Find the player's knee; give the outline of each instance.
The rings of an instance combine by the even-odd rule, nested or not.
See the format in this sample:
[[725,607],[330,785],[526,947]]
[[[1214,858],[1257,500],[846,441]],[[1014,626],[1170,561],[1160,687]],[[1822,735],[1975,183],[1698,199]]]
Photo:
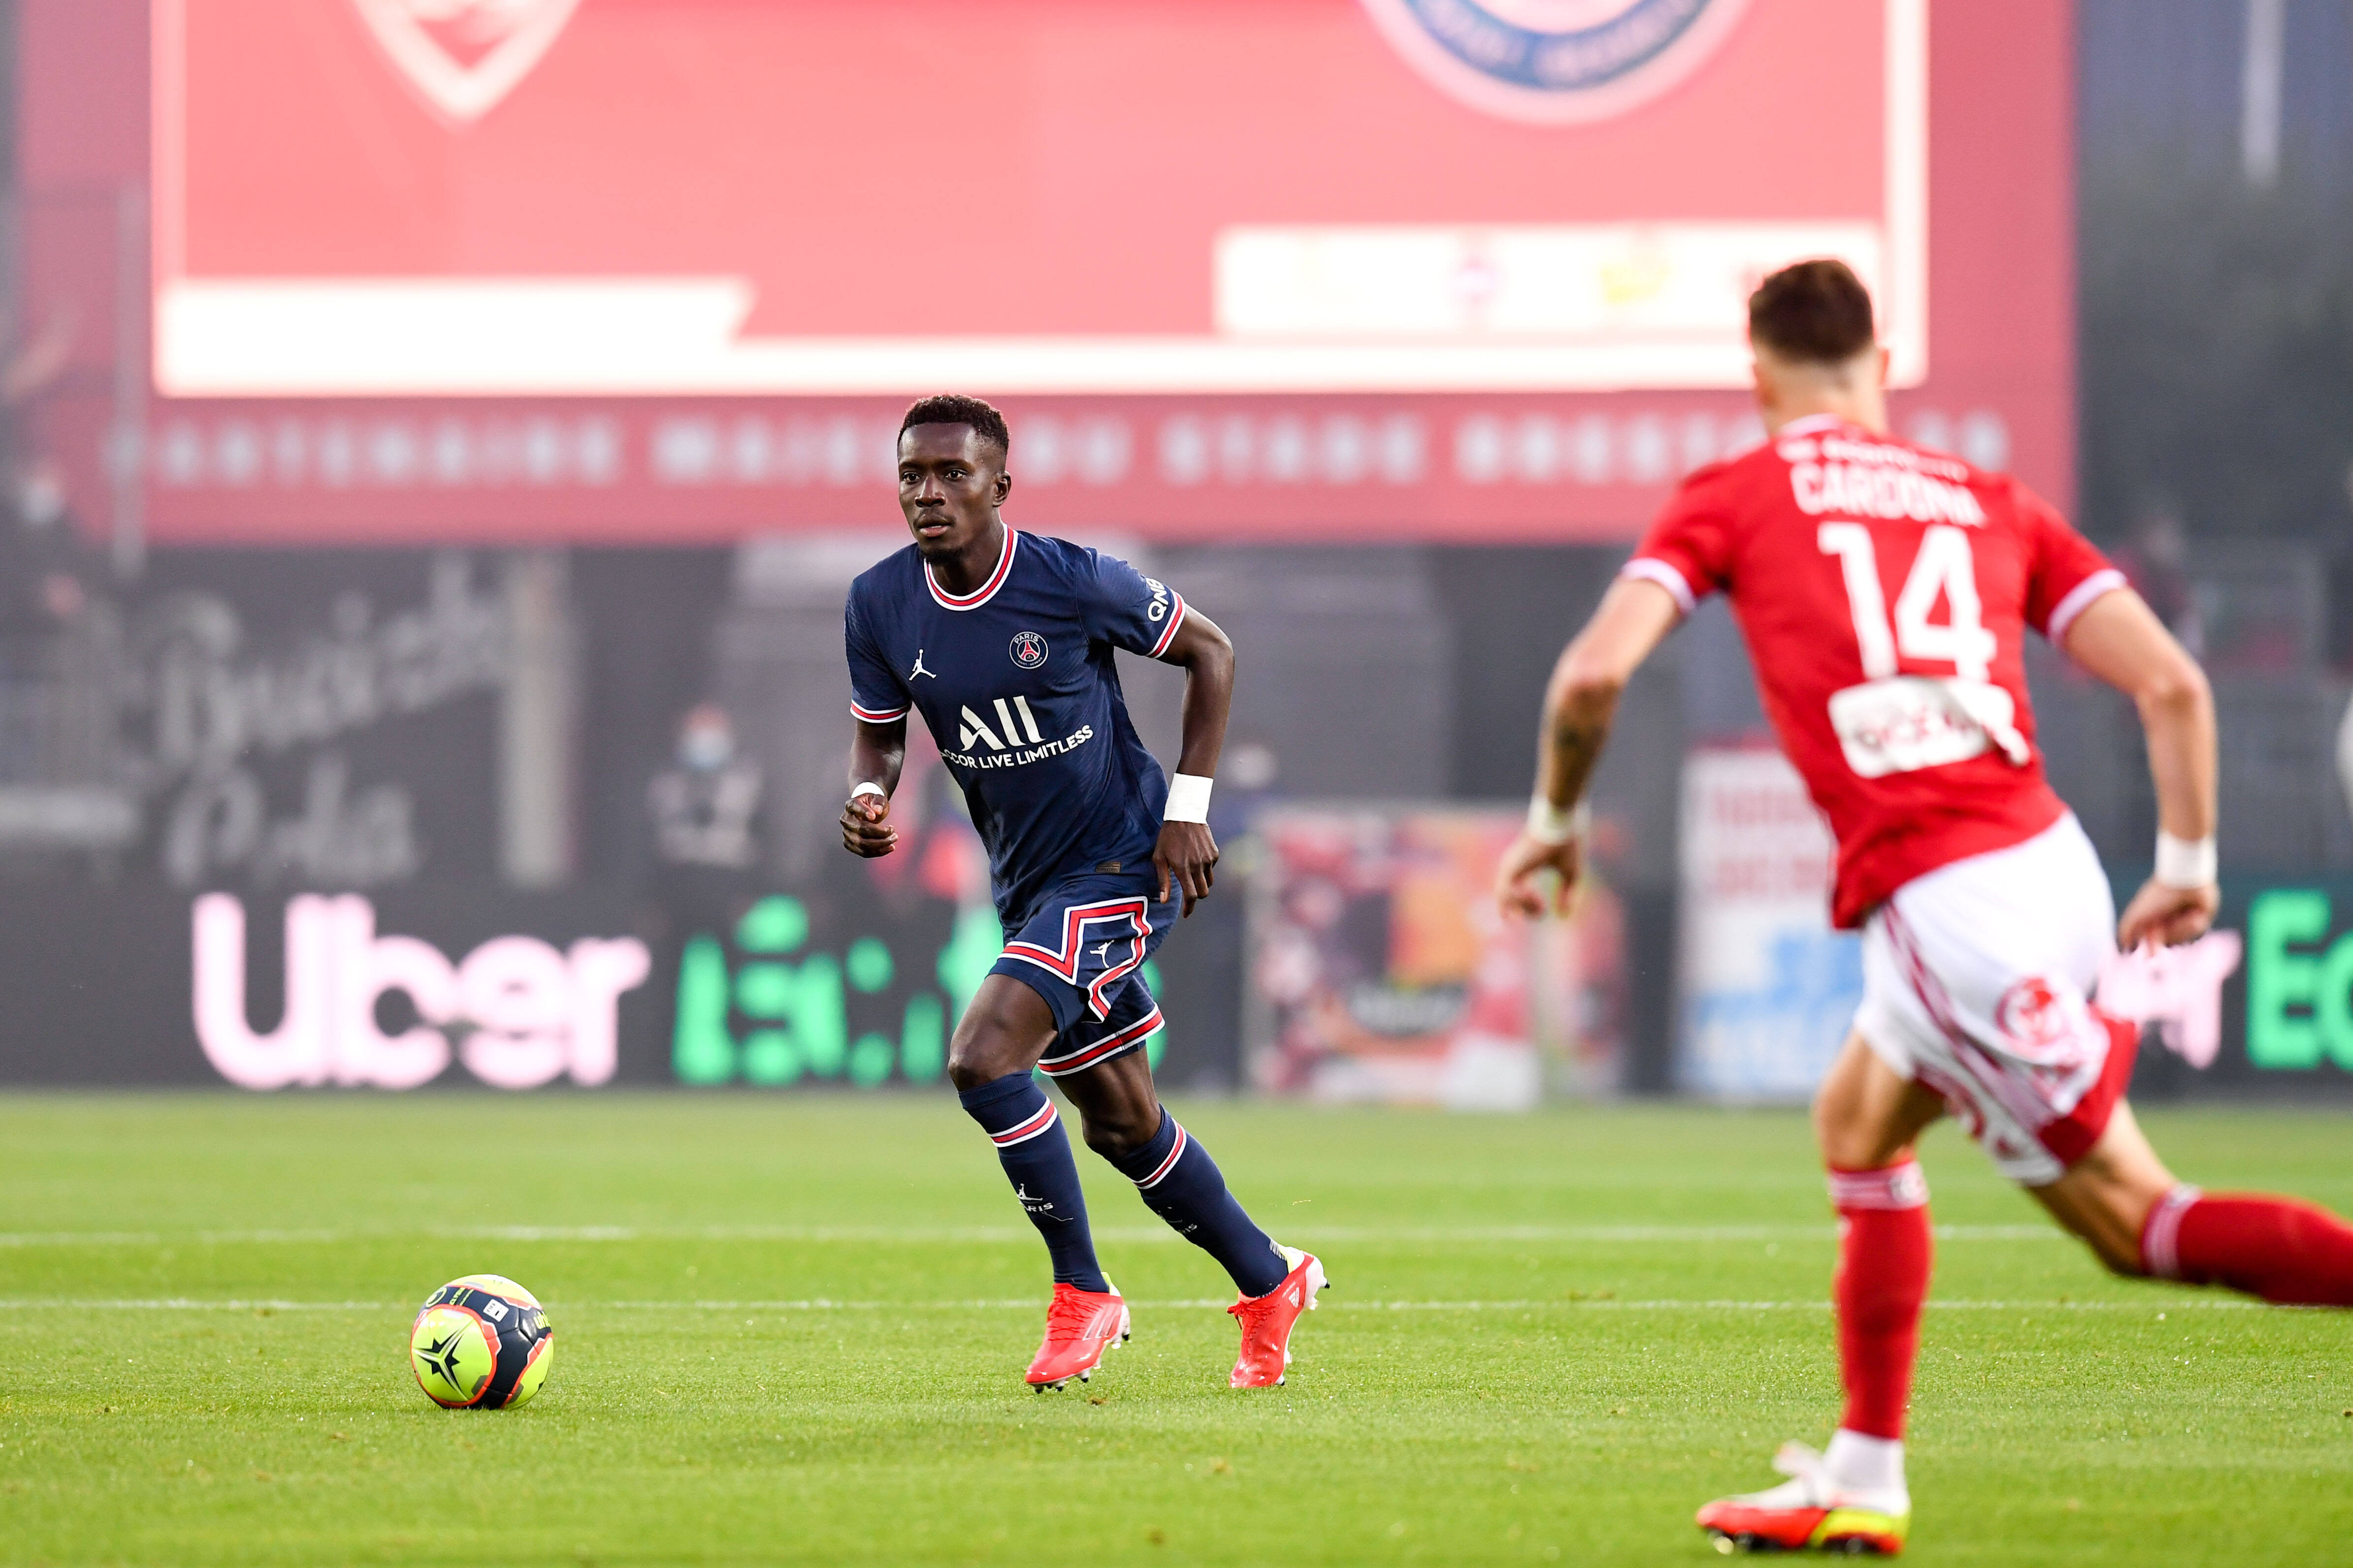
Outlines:
[[1837,1156],[1841,1145],[1836,1116],[1827,1103],[1829,1090],[1825,1089],[1818,1092],[1810,1109],[1810,1120],[1821,1157],[1826,1164],[1835,1166],[1841,1164]]
[[966,1016],[951,1042],[947,1071],[951,1084],[961,1092],[977,1088],[1029,1066],[1015,1042],[1016,1035],[1005,1020],[976,1009]]
[[1158,1130],[1159,1110],[1156,1104],[1140,1107],[1124,1107],[1089,1114],[1083,1122],[1082,1138],[1091,1151],[1107,1160],[1114,1161],[1126,1157],[1149,1143]]
[[1852,1075],[1834,1068],[1819,1086],[1810,1109],[1810,1119],[1821,1156],[1827,1164],[1841,1168],[1856,1168],[1859,1163],[1851,1157],[1855,1152],[1858,1100],[1847,1080]]
[[1852,1102],[1826,1089],[1813,1103],[1811,1116],[1820,1156],[1827,1166],[1841,1170],[1864,1170],[1878,1165],[1882,1142],[1877,1131],[1854,1113]]
[[950,1082],[961,1094],[1021,1070],[1024,1064],[1000,1040],[983,1037],[960,1047],[952,1047],[947,1070]]

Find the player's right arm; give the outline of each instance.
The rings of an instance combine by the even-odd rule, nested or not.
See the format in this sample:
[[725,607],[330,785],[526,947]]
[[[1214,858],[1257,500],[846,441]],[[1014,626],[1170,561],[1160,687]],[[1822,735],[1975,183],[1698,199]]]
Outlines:
[[2161,829],[2158,869],[2131,900],[2119,922],[2117,943],[2127,952],[2149,942],[2174,944],[2194,940],[2208,929],[2221,906],[2211,847],[2217,823],[2217,730],[2211,688],[2202,670],[2135,591],[2120,587],[2103,594],[2079,613],[2064,633],[2064,649],[2080,666],[2135,700],[2145,732]]
[[[1676,625],[1682,613],[1677,598],[1657,581],[1630,576],[1615,581],[1588,623],[1559,658],[1548,685],[1539,737],[1536,788],[1529,824],[1505,853],[1497,873],[1498,903],[1506,914],[1542,915],[1548,903],[1564,913],[1581,868],[1582,834],[1570,826],[1609,732],[1620,696],[1634,672]],[[1556,878],[1551,889],[1544,886],[1547,871]]]
[[840,820],[846,849],[863,858],[876,858],[892,853],[898,842],[897,829],[888,820],[891,797],[900,778],[905,757],[907,720],[903,714],[883,724],[857,720],[850,752],[849,780],[851,791]]
[[849,793],[840,820],[846,849],[865,858],[890,854],[897,845],[898,832],[888,821],[891,798],[900,779],[904,763],[908,716],[913,701],[871,634],[861,609],[860,587],[855,584],[845,606],[845,649],[852,689],[851,710],[855,724],[849,767]]

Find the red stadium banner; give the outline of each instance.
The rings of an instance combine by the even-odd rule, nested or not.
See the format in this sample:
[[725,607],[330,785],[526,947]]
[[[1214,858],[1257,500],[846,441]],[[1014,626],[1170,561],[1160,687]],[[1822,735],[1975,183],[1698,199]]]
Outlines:
[[[892,395],[947,384],[1042,395],[1605,390],[1745,386],[1742,303],[1754,278],[1803,255],[1844,254],[1879,288],[1905,384],[1925,374],[1926,6],[1923,0],[1819,0],[1750,10],[1741,0],[1136,0],[1081,7],[1052,0],[684,5],[630,0],[164,0],[156,11],[156,381],[184,396]],[[1607,45],[1634,33],[1579,86],[1522,87],[1489,49]],[[1551,99],[1574,111],[1603,88],[1585,120],[1545,124]]]
[[[1110,521],[1155,537],[1614,538],[1630,533],[1681,472],[1749,440],[1742,301],[1763,272],[1803,255],[1842,255],[1874,286],[1909,427],[2064,491],[2071,479],[2067,7],[2052,0],[1140,0],[1079,7],[1056,0],[152,0],[148,79],[153,409],[142,446],[150,527],[164,539],[721,538],[762,529],[890,523],[888,417],[909,396],[950,386],[1001,399],[1016,417],[1020,515],[1034,525]],[[29,0],[28,55],[90,77],[86,36],[120,0]],[[59,429],[86,447],[120,408],[60,408]],[[54,84],[27,105],[29,121],[89,114]]]

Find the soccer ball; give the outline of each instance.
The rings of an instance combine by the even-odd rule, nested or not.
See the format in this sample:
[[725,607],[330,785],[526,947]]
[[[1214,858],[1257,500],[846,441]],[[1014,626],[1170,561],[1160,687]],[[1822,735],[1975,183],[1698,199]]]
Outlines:
[[409,1364],[419,1385],[430,1399],[447,1408],[513,1408],[533,1398],[546,1380],[553,1360],[554,1338],[541,1306],[529,1291],[501,1276],[484,1274],[465,1276],[437,1289],[423,1305],[412,1326]]

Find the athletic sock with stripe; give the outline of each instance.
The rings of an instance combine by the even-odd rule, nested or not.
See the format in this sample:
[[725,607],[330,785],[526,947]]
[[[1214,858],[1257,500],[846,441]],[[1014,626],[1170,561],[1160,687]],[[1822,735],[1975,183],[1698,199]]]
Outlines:
[[1110,1289],[1094,1254],[1082,1187],[1068,1138],[1054,1105],[1029,1072],[1018,1072],[959,1093],[963,1107],[990,1137],[1018,1197],[1048,1247],[1055,1280],[1093,1293]]
[[2353,1307],[2353,1228],[2332,1214],[2298,1200],[2261,1194],[2207,1194],[2184,1183],[2154,1205],[2142,1231],[2142,1259],[2145,1271],[2154,1277],[2197,1284],[2221,1284],[2278,1304]]
[[1848,1398],[1841,1432],[1901,1444],[1924,1303],[1930,1281],[1933,1249],[1926,1184],[1915,1162],[1906,1162],[1871,1170],[1831,1170],[1829,1183],[1841,1222],[1840,1258],[1834,1285],[1842,1379]]
[[1244,1297],[1261,1297],[1282,1284],[1290,1265],[1266,1233],[1258,1227],[1229,1192],[1213,1158],[1163,1109],[1158,1131],[1145,1144],[1127,1155],[1112,1158],[1111,1163],[1136,1184],[1146,1205],[1181,1235],[1213,1256],[1225,1268]]

